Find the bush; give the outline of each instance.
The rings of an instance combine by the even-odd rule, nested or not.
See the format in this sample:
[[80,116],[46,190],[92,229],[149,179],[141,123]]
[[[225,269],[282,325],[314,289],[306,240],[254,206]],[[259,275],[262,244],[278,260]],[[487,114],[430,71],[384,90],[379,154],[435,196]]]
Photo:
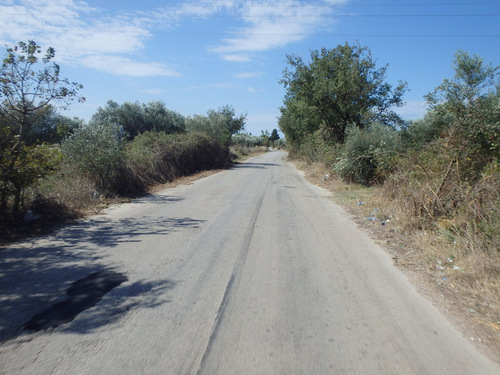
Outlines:
[[352,126],[347,129],[345,143],[341,150],[341,154],[334,166],[335,172],[344,179],[363,184],[368,184],[382,182],[394,168],[394,159],[400,147],[400,137],[399,133],[387,126],[375,123],[368,128],[362,129]]
[[76,130],[74,134],[64,141],[62,146],[65,155],[66,161],[76,171],[93,183],[100,192],[107,194],[114,194],[119,188],[123,174],[123,168],[125,161],[124,144],[123,137],[124,133],[120,126],[95,123],[92,123],[87,126]]
[[167,182],[179,177],[206,170],[222,167],[228,163],[228,152],[219,142],[214,141],[211,137],[200,134],[171,134],[151,132],[147,132],[137,136],[126,148],[126,164],[128,177],[126,185],[121,188],[128,193],[137,193],[154,184]]

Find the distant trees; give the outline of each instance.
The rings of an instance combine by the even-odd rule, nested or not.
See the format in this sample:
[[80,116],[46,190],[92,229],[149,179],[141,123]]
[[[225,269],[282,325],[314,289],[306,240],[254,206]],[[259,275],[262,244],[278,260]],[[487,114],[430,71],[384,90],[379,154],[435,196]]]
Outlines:
[[226,105],[216,110],[209,110],[206,116],[198,115],[186,118],[186,131],[191,132],[195,132],[207,134],[215,140],[220,142],[224,147],[228,148],[231,142],[231,136],[243,130],[244,130],[246,115],[242,114],[237,116],[233,107]]
[[132,139],[139,134],[149,131],[162,131],[169,134],[176,133],[181,133],[185,131],[185,121],[184,116],[174,111],[167,109],[164,103],[157,101],[153,101],[147,104],[143,104],[126,102],[121,105],[109,99],[105,107],[99,107],[97,111],[91,118],[91,123],[120,125],[126,133],[128,139]]
[[18,42],[15,46],[7,48],[0,72],[0,130],[2,137],[0,144],[0,211],[3,216],[7,214],[9,199],[13,198],[11,206],[14,216],[18,212],[23,202],[23,191],[38,179],[52,170],[58,158],[57,151],[36,142],[36,126],[53,115],[50,103],[55,102],[65,109],[74,99],[85,100],[77,92],[83,87],[60,76],[60,67],[52,61],[55,55],[54,49],[50,47],[45,51],[33,41]]
[[292,145],[299,145],[304,138],[320,130],[324,138],[331,143],[342,143],[345,138],[345,130],[350,123],[359,128],[364,128],[375,122],[393,126],[398,126],[403,122],[391,108],[402,105],[402,99],[407,84],[400,82],[396,88],[385,82],[387,66],[377,68],[368,48],[346,43],[330,50],[325,48],[311,52],[311,61],[306,64],[300,56],[287,55],[288,66],[285,68],[281,82],[286,90],[284,105],[281,109],[282,114],[279,123],[280,127]]

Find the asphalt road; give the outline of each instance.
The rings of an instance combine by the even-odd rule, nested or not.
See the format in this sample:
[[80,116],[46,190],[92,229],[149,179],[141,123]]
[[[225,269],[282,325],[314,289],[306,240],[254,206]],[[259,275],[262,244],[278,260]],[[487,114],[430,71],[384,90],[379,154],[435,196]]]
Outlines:
[[415,291],[408,281],[392,264],[390,257],[353,224],[324,191],[307,183],[286,159],[286,153],[274,151],[254,158],[230,170],[110,209],[103,215],[98,215],[39,240],[22,243],[0,252],[0,374],[399,374],[500,374],[499,370],[485,358],[427,301]]

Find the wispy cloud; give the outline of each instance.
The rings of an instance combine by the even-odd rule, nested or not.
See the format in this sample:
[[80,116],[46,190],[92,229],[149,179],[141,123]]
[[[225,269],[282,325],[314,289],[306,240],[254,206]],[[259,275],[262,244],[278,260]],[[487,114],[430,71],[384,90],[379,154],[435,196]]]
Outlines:
[[283,46],[303,39],[325,25],[326,19],[330,24],[336,6],[348,0],[321,0],[312,4],[305,0],[190,0],[179,3],[143,10],[115,10],[111,12],[106,6],[92,7],[84,0],[0,0],[0,44],[11,44],[20,40],[32,39],[45,46],[56,48],[58,62],[95,69],[117,75],[138,76],[180,76],[177,71],[164,62],[142,61],[136,57],[146,48],[156,30],[170,30],[178,26],[188,17],[200,18],[201,22],[208,18],[222,16],[243,26],[234,28],[223,24],[223,33],[233,35],[221,39],[219,43],[209,48],[210,52],[220,54],[224,60],[234,62],[250,62],[256,53]]
[[185,90],[191,90],[210,89],[225,90],[234,88],[234,84],[224,83],[213,83],[215,84],[210,84],[199,86],[190,86],[185,88]]
[[247,91],[253,94],[254,93],[262,92],[266,90],[262,89],[256,89],[252,87],[247,87]]
[[80,65],[118,75],[137,76],[179,76],[177,72],[163,63],[138,61],[132,56],[145,47],[145,43],[152,36],[148,28],[152,20],[140,15],[123,15],[112,17],[103,13],[100,9],[90,7],[86,2],[75,0],[20,0],[15,5],[9,1],[0,2],[0,42],[4,45],[23,40],[31,39],[44,46],[51,46],[55,48],[59,62],[75,65]]
[[212,48],[212,52],[219,53],[226,61],[247,61],[250,53],[262,51],[284,46],[288,44],[302,40],[319,28],[324,26],[328,16],[334,14],[334,5],[343,4],[345,0],[328,1],[312,4],[306,1],[288,0],[266,0],[262,1],[242,2],[238,9],[241,20],[247,25],[234,31],[234,37],[223,39],[221,44]]
[[245,79],[254,78],[262,76],[262,73],[260,72],[242,72],[240,73],[234,74],[235,78]]

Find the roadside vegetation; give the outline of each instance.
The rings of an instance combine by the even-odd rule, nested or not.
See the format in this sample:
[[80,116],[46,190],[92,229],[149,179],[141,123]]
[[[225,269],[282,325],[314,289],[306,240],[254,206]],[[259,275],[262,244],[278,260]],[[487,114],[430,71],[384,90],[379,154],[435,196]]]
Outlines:
[[246,115],[236,115],[232,106],[226,105],[216,110],[209,110],[206,115],[184,116],[166,107],[164,103],[155,100],[146,104],[127,102],[120,104],[110,100],[96,111],[88,122],[77,118],[69,118],[58,113],[58,109],[66,109],[72,102],[86,100],[79,94],[83,86],[61,77],[59,66],[53,62],[55,51],[51,48],[44,50],[33,41],[19,43],[7,49],[2,65],[0,79],[0,241],[8,241],[45,231],[56,223],[79,217],[89,212],[98,212],[110,202],[127,199],[147,193],[152,187],[200,172],[227,167],[238,157],[258,150],[263,151],[273,143],[266,135],[256,136],[243,133]]
[[334,190],[337,199],[352,209],[365,225],[370,225],[370,232],[381,234],[384,244],[392,243],[394,261],[430,277],[443,296],[450,297],[449,308],[470,318],[481,332],[500,349],[500,85],[497,79],[499,68],[485,63],[481,57],[462,51],[456,53],[454,61],[455,76],[444,80],[426,96],[429,111],[421,120],[405,122],[393,111],[395,107],[402,105],[406,84],[401,82],[394,88],[384,80],[387,66],[377,67],[367,47],[345,44],[330,50],[312,51],[309,63],[296,56],[289,56],[282,82],[286,91],[279,124],[287,139],[291,158],[310,164],[308,170],[317,170],[316,181]]

